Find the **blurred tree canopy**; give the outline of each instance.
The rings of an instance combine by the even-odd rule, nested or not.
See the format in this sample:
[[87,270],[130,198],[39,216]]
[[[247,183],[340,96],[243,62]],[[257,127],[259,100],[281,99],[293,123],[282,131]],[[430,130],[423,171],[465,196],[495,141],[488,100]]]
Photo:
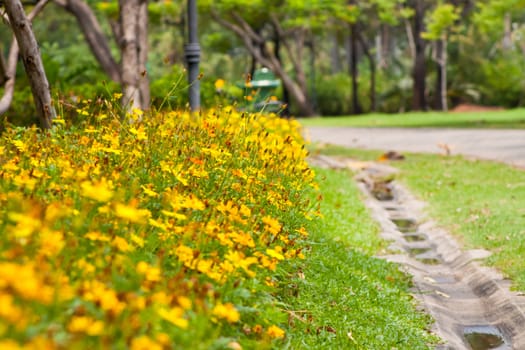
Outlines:
[[[277,97],[288,102],[293,115],[346,114],[374,111],[395,112],[416,109],[449,109],[461,103],[495,105],[511,108],[524,105],[525,73],[525,0],[343,0],[289,1],[279,0],[246,2],[237,0],[219,1],[201,0],[199,4],[199,36],[201,45],[202,95],[203,106],[234,104],[243,100],[243,91],[239,88],[257,68],[268,67],[283,82]],[[185,108],[187,104],[183,46],[187,36],[185,2],[176,0],[151,1],[133,0],[53,0],[33,21],[33,30],[37,39],[53,97],[65,103],[64,112],[74,113],[74,105],[87,100],[95,101],[125,91],[122,79],[124,60],[122,28],[117,25],[122,17],[122,6],[131,3],[147,5],[147,16],[141,21],[148,26],[130,31],[146,50],[135,47],[131,51],[144,54],[130,79],[132,83],[128,99],[140,102],[140,108]],[[12,122],[23,124],[34,120],[28,82],[19,64],[13,103],[4,116]],[[80,21],[88,12],[98,24],[101,36],[95,41],[104,47],[105,62],[97,54]],[[3,62],[7,62],[12,39],[11,31],[3,30],[0,34]],[[214,86],[217,79],[225,82],[219,92]],[[142,89],[146,91],[143,98],[132,93]],[[28,3],[26,13],[34,6]],[[90,11],[78,12],[79,7]]]

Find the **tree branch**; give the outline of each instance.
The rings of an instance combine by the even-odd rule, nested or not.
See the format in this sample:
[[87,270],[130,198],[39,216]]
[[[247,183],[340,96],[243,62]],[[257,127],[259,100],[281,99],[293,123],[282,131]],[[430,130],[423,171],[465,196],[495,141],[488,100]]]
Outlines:
[[[7,61],[4,67],[5,80],[3,84],[4,86],[4,93],[0,99],[0,115],[5,114],[11,105],[14,93],[15,82],[16,74],[16,70],[18,59],[19,51],[19,47],[15,37],[13,35],[13,38],[9,52]],[[40,13],[48,2],[48,0],[41,0],[36,5],[27,16],[28,20],[31,21]],[[3,15],[7,17],[4,13]]]
[[238,25],[225,20],[212,11],[212,18],[219,24],[235,33],[244,43],[249,52],[255,57],[258,62],[265,66],[269,67],[270,69],[275,68],[275,62],[272,62],[272,60],[264,56],[258,46],[254,45],[253,37],[248,34]]
[[54,0],[55,3],[74,15],[92,52],[106,74],[114,81],[120,83],[121,81],[120,70],[118,65],[112,56],[106,36],[105,36],[97,19],[90,7],[83,0]]

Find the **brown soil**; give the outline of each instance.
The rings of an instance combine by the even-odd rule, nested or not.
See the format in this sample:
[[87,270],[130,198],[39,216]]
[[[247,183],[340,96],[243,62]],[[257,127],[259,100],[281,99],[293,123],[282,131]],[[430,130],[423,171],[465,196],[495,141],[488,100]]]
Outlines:
[[472,104],[464,103],[466,104],[460,104],[452,109],[451,108],[451,112],[476,112],[495,111],[500,111],[504,110],[504,108],[496,106],[484,106]]

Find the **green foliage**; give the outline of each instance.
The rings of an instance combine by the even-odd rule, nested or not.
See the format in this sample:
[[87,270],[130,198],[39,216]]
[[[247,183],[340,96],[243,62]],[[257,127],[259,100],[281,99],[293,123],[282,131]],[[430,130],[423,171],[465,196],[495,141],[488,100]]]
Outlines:
[[505,52],[494,57],[489,61],[483,61],[481,68],[483,80],[479,83],[479,88],[482,94],[481,100],[490,105],[500,105],[510,107],[525,104],[525,98],[524,94],[525,88],[525,61],[520,53],[516,52]]
[[350,97],[351,95],[351,79],[349,75],[345,73],[340,73],[335,75],[324,75],[318,78],[316,82],[316,91],[318,112],[323,115],[330,115],[335,116],[339,115],[350,114],[352,106]]
[[180,65],[174,65],[169,73],[164,75],[158,79],[150,82],[151,98],[151,105],[159,109],[167,108],[171,109],[184,108],[188,101],[187,92],[188,87],[186,70]]
[[446,3],[441,3],[435,7],[433,11],[426,17],[427,23],[427,31],[421,34],[424,39],[433,40],[439,40],[444,38],[448,33],[459,18],[459,9],[454,6],[454,5]]
[[43,62],[46,72],[47,79],[52,87],[62,90],[67,90],[77,84],[90,83],[106,79],[104,73],[99,66],[81,35],[79,34],[75,39],[75,44],[62,47],[57,43],[53,43],[45,41],[41,43],[40,47]]
[[476,3],[478,9],[473,17],[473,21],[483,33],[490,34],[495,37],[497,37],[504,31],[503,23],[503,19],[507,13],[517,17],[524,14],[525,8],[525,0],[489,0],[487,1],[480,1]]
[[40,125],[38,120],[31,90],[27,82],[21,81],[23,82],[17,82],[12,103],[6,114],[1,116],[0,132],[4,129],[4,123],[10,124],[16,126],[21,126]]

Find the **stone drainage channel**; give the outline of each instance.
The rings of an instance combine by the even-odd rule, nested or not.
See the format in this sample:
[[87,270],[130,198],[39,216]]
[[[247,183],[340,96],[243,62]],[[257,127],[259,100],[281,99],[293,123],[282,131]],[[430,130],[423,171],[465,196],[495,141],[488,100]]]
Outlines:
[[525,297],[521,294],[509,291],[510,283],[494,270],[481,265],[479,261],[490,254],[483,250],[462,251],[453,238],[423,214],[424,204],[413,196],[402,186],[394,180],[396,169],[377,163],[359,163],[348,160],[317,156],[311,160],[314,165],[339,169],[344,168],[352,168],[359,171],[357,176],[359,187],[366,196],[365,202],[374,218],[380,225],[383,237],[392,242],[390,250],[395,253],[381,257],[399,264],[413,277],[414,287],[413,293],[425,311],[431,314],[434,319],[433,332],[442,338],[445,343],[435,348],[440,350],[449,349],[459,350],[464,349],[480,350],[491,349],[525,349]]

